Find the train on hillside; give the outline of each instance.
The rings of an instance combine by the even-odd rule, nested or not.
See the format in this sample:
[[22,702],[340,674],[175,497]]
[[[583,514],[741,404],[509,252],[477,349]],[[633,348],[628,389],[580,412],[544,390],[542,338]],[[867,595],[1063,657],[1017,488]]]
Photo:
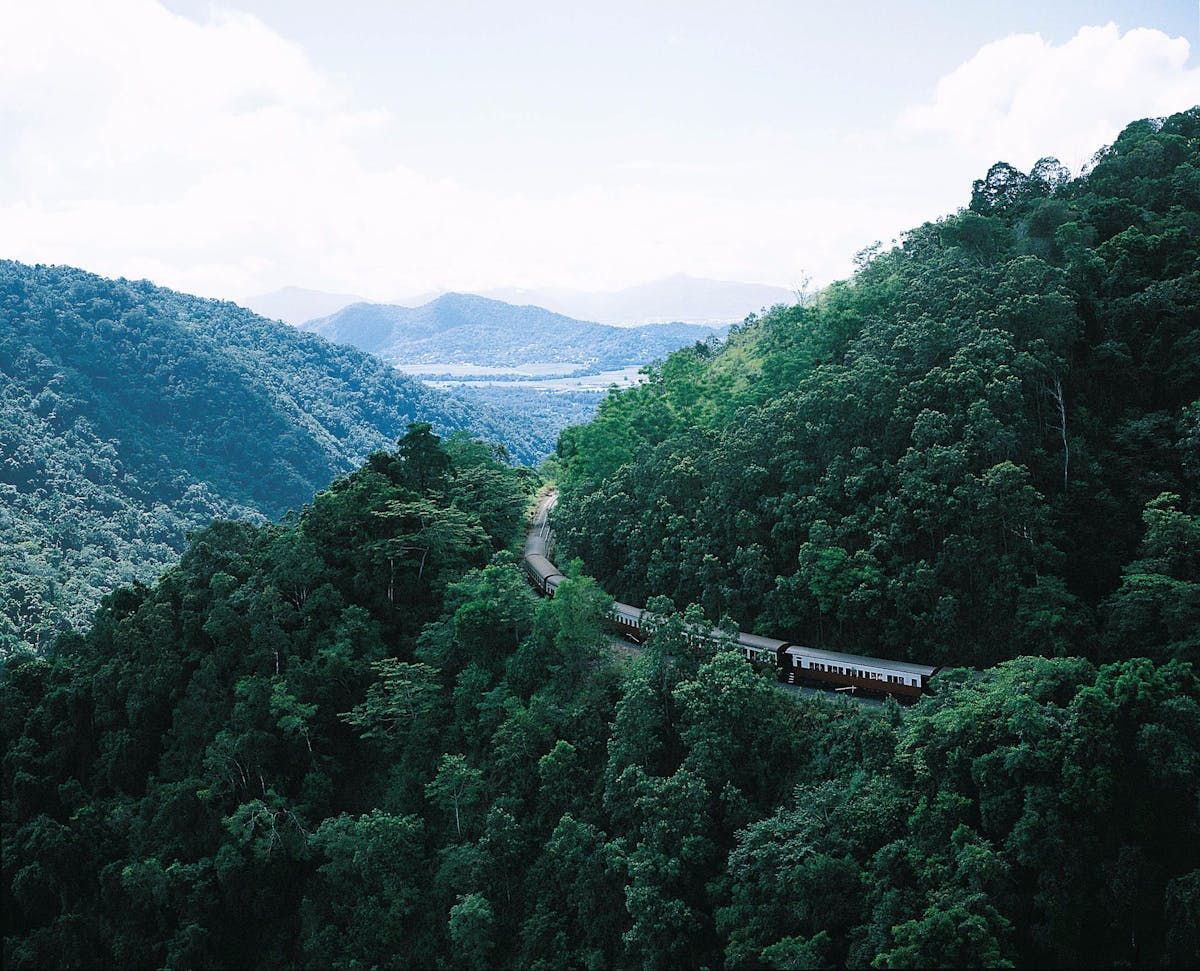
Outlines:
[[[739,632],[736,639],[747,660],[758,665],[771,665],[778,670],[780,678],[790,684],[805,682],[842,691],[872,693],[914,700],[926,693],[929,679],[940,669],[935,666],[813,648],[766,636]],[[532,584],[544,596],[553,597],[563,576],[549,557],[550,533],[547,514],[553,505],[553,499],[540,504],[530,525],[522,563]],[[655,615],[637,606],[615,602],[609,613],[609,622],[625,638],[639,645],[648,639],[655,624]],[[695,630],[697,637],[715,639],[724,635],[715,628]]]

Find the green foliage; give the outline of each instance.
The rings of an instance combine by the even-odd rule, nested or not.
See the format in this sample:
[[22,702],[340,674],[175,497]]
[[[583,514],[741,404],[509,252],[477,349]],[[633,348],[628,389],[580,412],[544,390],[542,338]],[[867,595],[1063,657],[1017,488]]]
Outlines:
[[411,739],[420,738],[428,728],[436,708],[441,687],[437,670],[427,665],[402,662],[395,658],[386,658],[370,665],[379,679],[367,690],[366,700],[350,712],[341,714],[341,719],[359,731],[363,738],[376,740],[386,745],[403,746]]
[[1200,663],[1200,517],[1179,511],[1180,496],[1164,493],[1147,503],[1143,514],[1146,530],[1139,552],[1140,556],[1125,568],[1121,585],[1108,602],[1110,617],[1106,630],[1113,654],[1119,654],[1123,644],[1135,643],[1148,655],[1163,660],[1174,658]]
[[[532,627],[533,600],[514,565],[487,565],[493,554],[514,544],[531,480],[493,458],[490,449],[459,438],[444,446],[427,426],[417,426],[397,453],[377,453],[367,467],[335,482],[282,524],[216,523],[193,536],[183,558],[153,587],[122,588],[106,598],[87,636],[63,635],[49,658],[14,659],[4,670],[4,807],[5,907],[5,965],[264,964],[287,950],[293,963],[426,965],[445,939],[438,928],[401,944],[391,930],[410,920],[432,885],[416,877],[428,847],[424,784],[439,792],[433,739],[445,727],[445,671],[414,660],[417,635],[446,609],[453,580],[465,571],[492,571],[509,579],[497,588],[524,599],[524,633]],[[379,552],[421,544],[421,552],[388,559]],[[405,445],[420,440],[419,460]],[[417,460],[425,476],[410,474]]]
[[557,445],[562,496],[555,516],[559,543],[622,600],[637,604],[658,593],[767,633],[804,643],[940,664],[986,665],[1024,653],[1195,657],[1195,566],[1150,551],[1163,542],[1179,543],[1179,526],[1147,521],[1146,547],[1138,511],[1162,493],[1174,494],[1180,524],[1196,512],[1200,385],[1200,214],[1190,189],[1200,150],[1197,108],[1163,120],[1131,124],[1079,179],[1045,158],[1028,175],[1000,162],[977,184],[968,210],[913,230],[890,252],[877,246],[861,255],[858,272],[808,303],[749,320],[716,353],[676,352],[641,386],[609,394],[592,423],[564,431]]
[[524,418],[450,399],[351,348],[332,344],[229,304],[187,296],[140,282],[104,279],[78,270],[0,261],[0,525],[0,655],[47,647],[64,628],[85,629],[103,594],[116,585],[152,581],[185,549],[186,534],[221,516],[259,522],[298,507],[331,480],[390,442],[417,417],[426,433],[471,427],[488,437],[505,440],[513,456],[534,462],[550,449],[532,435]]
[[[574,562],[552,601],[536,601],[513,553],[535,483],[477,442],[414,425],[398,450],[377,452],[279,524],[220,521],[194,534],[179,562],[155,583],[110,592],[86,633],[63,633],[47,653],[12,659],[0,673],[3,966],[402,967],[1194,967],[1200,938],[1200,686],[1195,669],[1197,407],[1187,328],[1194,319],[1187,274],[1144,285],[1182,253],[1161,194],[1190,191],[1180,172],[1199,135],[1194,113],[1127,130],[1086,179],[1066,183],[1048,162],[1027,176],[997,169],[979,189],[976,210],[913,233],[899,251],[864,253],[858,275],[815,302],[752,321],[718,354],[690,351],[666,363],[645,387],[610,398],[602,425],[565,435],[560,468],[572,491],[560,541],[583,547],[592,529],[607,528],[587,562],[602,562],[658,614],[645,650],[616,660],[600,624],[613,599]],[[906,643],[953,661],[918,705],[873,708],[785,692],[741,660],[732,636],[696,637],[726,612],[752,617],[762,607],[762,625],[885,649]],[[1163,365],[1165,385],[1124,384],[1124,370]],[[1052,656],[1020,656],[981,670],[973,662],[1028,651]]]

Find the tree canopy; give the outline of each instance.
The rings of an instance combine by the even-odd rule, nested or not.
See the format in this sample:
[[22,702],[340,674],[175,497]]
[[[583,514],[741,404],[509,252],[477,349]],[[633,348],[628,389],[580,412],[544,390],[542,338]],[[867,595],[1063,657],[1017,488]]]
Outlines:
[[940,664],[987,665],[1023,654],[1199,659],[1194,633],[1196,567],[1187,536],[1200,499],[1200,336],[1200,204],[1194,175],[1200,164],[1200,108],[1163,119],[1132,124],[1076,179],[1050,158],[1026,174],[1000,163],[975,185],[969,209],[911,230],[895,248],[866,250],[852,279],[832,285],[811,301],[751,319],[717,351],[688,348],[649,371],[645,384],[610,394],[593,423],[566,429],[557,446],[562,494],[556,515],[560,544],[621,599],[635,603],[660,593],[772,635],[840,649]]
[[[1190,166],[1200,133],[1195,112],[1130,127],[1084,177],[1068,182],[1050,161],[1028,174],[993,168],[963,214],[915,230],[897,250],[864,254],[858,275],[809,304],[751,320],[723,349],[693,348],[670,357],[641,389],[611,395],[596,421],[561,438],[560,582],[553,600],[535,597],[516,560],[539,477],[499,461],[495,447],[419,423],[276,523],[219,520],[192,535],[177,563],[152,584],[120,585],[106,595],[90,626],[0,666],[3,966],[17,968],[92,966],[487,968],[1195,967],[1200,948],[1200,690],[1195,667],[1197,562],[1196,239]],[[798,694],[744,661],[725,615],[758,618],[763,630],[946,662],[927,696],[909,708]],[[615,650],[603,627],[612,587],[655,613],[644,650]],[[719,618],[722,635],[697,643],[690,630]]]

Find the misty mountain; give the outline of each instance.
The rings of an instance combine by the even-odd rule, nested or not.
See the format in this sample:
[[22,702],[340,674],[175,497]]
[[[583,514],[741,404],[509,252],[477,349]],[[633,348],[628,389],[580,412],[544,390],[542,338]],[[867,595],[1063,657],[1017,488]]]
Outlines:
[[702,324],[740,323],[746,316],[780,304],[790,305],[796,303],[796,292],[782,287],[706,279],[679,274],[662,279],[616,291],[592,292],[562,288],[530,289],[505,288],[483,291],[482,295],[512,303],[533,304],[578,318],[623,326],[667,322]]
[[311,319],[332,314],[349,305],[364,300],[361,296],[320,291],[292,286],[270,292],[248,297],[237,302],[264,317],[281,320],[292,325],[297,325]]
[[304,323],[302,328],[339,343],[352,345],[395,364],[462,363],[492,366],[516,366],[537,362],[574,364],[599,370],[649,363],[682,346],[721,335],[723,329],[678,323],[626,328],[575,319],[531,305],[519,306],[475,295],[451,293],[416,308],[385,304],[356,303],[331,315]]

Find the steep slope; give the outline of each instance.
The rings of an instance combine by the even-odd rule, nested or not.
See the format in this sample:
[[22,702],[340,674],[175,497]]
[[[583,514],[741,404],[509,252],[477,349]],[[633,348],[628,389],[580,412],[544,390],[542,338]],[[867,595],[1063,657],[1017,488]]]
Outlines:
[[617,656],[599,625],[612,600],[574,569],[539,603],[510,555],[532,482],[493,460],[486,446],[413,430],[392,454],[380,453],[280,524],[219,523],[197,534],[178,563],[150,589],[120,590],[105,601],[89,631],[60,638],[55,655],[0,666],[1,961],[6,969],[166,967],[179,968],[1190,968],[1196,963],[1200,877],[1200,686],[1191,665],[1132,660],[1099,667],[1079,658],[1022,658],[983,672],[945,671],[915,708],[882,710],[780,691],[728,645],[689,636],[702,614],[666,612],[638,658]]
[[624,328],[581,321],[532,306],[517,306],[473,295],[451,293],[416,308],[377,304],[355,304],[329,316],[306,322],[302,328],[339,343],[349,344],[398,364],[437,363],[467,363],[492,366],[513,366],[532,363],[565,363],[601,370],[649,363],[682,346],[707,339],[721,332],[717,329],[684,324]]
[[1026,175],[1001,162],[975,185],[969,209],[913,230],[891,251],[864,254],[862,271],[806,306],[778,310],[748,324],[715,355],[702,347],[676,353],[643,386],[609,397],[592,424],[564,431],[559,444],[564,486],[558,513],[558,539],[619,597],[638,603],[656,593],[804,642],[944,664],[988,664],[1023,653],[1200,659],[1200,253],[1200,108],[1167,118],[1134,123],[1076,180],[1048,158]]
[[41,644],[65,623],[80,624],[113,583],[152,578],[181,548],[185,533],[218,516],[276,516],[306,499],[372,451],[395,441],[413,419],[429,420],[441,432],[470,427],[486,438],[508,435],[510,451],[532,460],[539,446],[514,420],[500,430],[496,416],[435,392],[365,354],[261,318],[233,304],[204,300],[139,282],[109,280],[75,269],[2,262],[0,266],[0,546],[0,645]]

